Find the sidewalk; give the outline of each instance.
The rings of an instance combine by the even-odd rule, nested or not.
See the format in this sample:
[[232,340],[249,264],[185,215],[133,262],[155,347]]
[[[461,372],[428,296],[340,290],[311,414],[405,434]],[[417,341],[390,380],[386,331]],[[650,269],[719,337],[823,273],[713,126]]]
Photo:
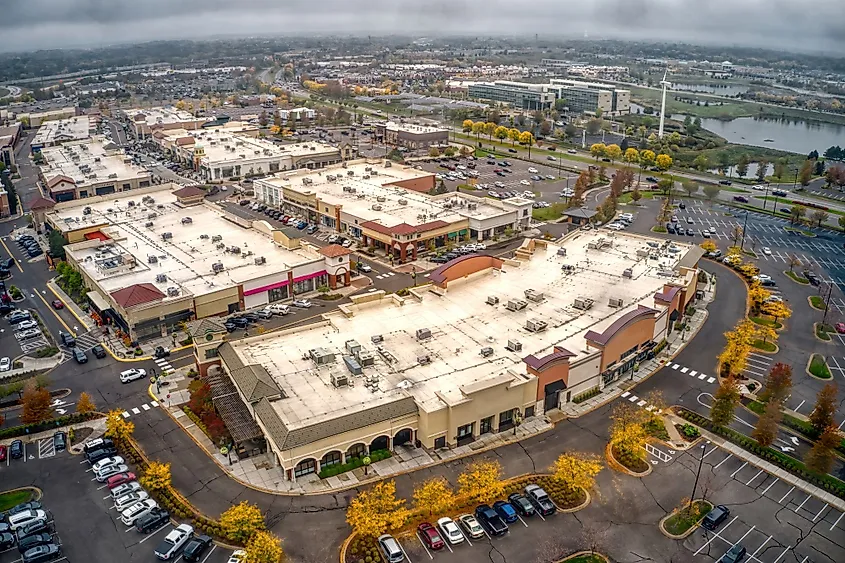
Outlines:
[[47,282],[48,289],[59,299],[63,302],[65,306],[85,329],[77,332],[80,334],[92,330],[96,328],[96,324],[92,318],[77,305],[55,281],[55,277]]
[[31,372],[43,370],[48,370],[61,364],[64,354],[60,351],[52,357],[44,358],[32,358],[25,355],[17,357],[14,361],[23,363],[23,367],[4,372],[0,372],[0,384],[5,379]]
[[578,417],[618,398],[621,394],[637,385],[658,371],[687,345],[696,335],[706,321],[708,314],[706,309],[715,298],[715,283],[707,283],[703,298],[695,304],[696,312],[692,317],[686,317],[689,330],[684,333],[673,330],[667,338],[668,345],[655,358],[642,362],[637,370],[628,378],[621,378],[607,385],[600,394],[579,404],[568,403],[561,406],[561,411],[568,417]]
[[212,459],[234,479],[250,487],[274,493],[289,494],[313,494],[326,493],[354,487],[363,482],[373,481],[400,474],[522,440],[528,437],[542,433],[553,428],[553,424],[547,417],[533,417],[526,420],[514,430],[510,430],[495,434],[485,434],[470,444],[449,449],[430,451],[420,448],[401,446],[395,447],[393,457],[371,464],[365,476],[363,467],[322,480],[315,474],[302,477],[295,482],[286,480],[283,469],[272,466],[265,455],[240,460],[233,451],[229,456],[221,454],[219,448],[193,422],[180,407],[189,400],[187,387],[191,380],[186,376],[188,368],[183,368],[162,378],[169,384],[157,391],[155,385],[150,385],[149,393]]

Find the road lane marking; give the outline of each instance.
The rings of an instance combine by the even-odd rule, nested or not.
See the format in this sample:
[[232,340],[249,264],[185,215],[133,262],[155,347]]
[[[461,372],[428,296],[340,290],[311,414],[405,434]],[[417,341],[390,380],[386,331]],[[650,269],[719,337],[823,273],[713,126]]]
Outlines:
[[695,376],[698,372],[695,370],[691,370],[689,373],[690,376]]
[[681,369],[681,373],[688,373],[686,372],[690,369],[687,367],[685,367]]
[[145,411],[151,410],[150,409],[149,405],[145,403],[140,407]]
[[[0,237],[0,242],[10,257],[14,257],[8,246],[6,244],[2,237],[1,239]],[[21,273],[23,273],[23,270],[20,264],[20,259],[19,261],[16,257],[15,260],[15,264],[18,268]]]
[[680,366],[680,365],[676,363],[671,366],[673,370],[677,370]]
[[768,492],[768,490],[772,488],[772,486],[778,482],[780,481],[778,480],[780,479],[776,478],[775,479],[761,494],[761,496],[765,495],[766,492]]
[[56,311],[37,290],[33,290],[33,293],[38,296],[45,305],[51,312],[61,324],[69,334],[75,338],[77,335],[66,323],[58,314]]
[[134,414],[140,414],[140,410],[136,407],[134,408],[132,408],[133,415]]
[[812,496],[808,494],[808,495],[801,504],[797,506],[794,510],[795,513],[797,513],[811,497]]
[[829,531],[831,531],[835,528],[845,515],[845,512],[843,512],[830,528]]
[[629,391],[625,391],[621,396],[624,398],[629,396],[630,394],[630,392]]
[[813,519],[812,521],[815,522],[821,515],[826,508],[830,505],[824,504],[822,507]]
[[[718,537],[718,538],[725,540],[720,536],[718,532],[712,534],[710,539],[697,550],[694,554],[694,556],[697,555],[707,547],[708,547],[711,542]],[[721,532],[723,532],[732,524],[739,518],[736,515],[732,520],[721,529]]]
[[717,445],[708,452],[706,453],[702,456],[702,459],[704,459],[710,455],[712,453],[718,449]]
[[754,553],[749,556],[749,559],[756,559],[756,556],[759,551],[771,540],[773,536],[770,535],[754,552]]
[[121,413],[124,418],[127,418],[131,415],[126,411],[125,411]]
[[715,382],[715,378],[714,377],[710,377],[707,379],[707,383],[710,384],[714,383]]
[[151,403],[150,403],[152,407],[158,407],[159,405],[159,403],[158,402],[154,400],[155,401],[151,401]]
[[[787,546],[781,554],[777,557],[773,563],[778,563],[783,556],[792,548],[791,546]],[[802,563],[804,563],[807,561],[808,557],[805,557]]]

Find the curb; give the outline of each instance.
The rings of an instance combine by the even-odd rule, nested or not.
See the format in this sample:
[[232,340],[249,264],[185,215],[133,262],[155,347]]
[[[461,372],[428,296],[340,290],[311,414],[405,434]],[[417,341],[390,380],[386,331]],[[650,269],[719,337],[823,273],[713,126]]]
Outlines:
[[106,341],[101,342],[102,346],[113,359],[119,362],[129,363],[134,362],[138,362],[152,360],[152,356],[142,356],[130,358],[119,358],[111,348],[111,347]]
[[828,337],[828,339],[826,340],[821,339],[818,335],[817,327],[822,323],[813,323],[813,335],[816,340],[823,343],[827,344],[831,344],[833,343],[832,338]]
[[826,310],[823,308],[818,308],[813,305],[811,299],[812,296],[808,296],[807,299],[808,304],[811,308],[812,309],[818,311],[823,312]]
[[[813,356],[820,355],[824,361],[824,362],[827,367],[827,362],[823,355],[815,353],[812,353],[809,357],[805,369],[805,373],[809,376],[817,380],[826,382],[830,382],[834,381],[832,373],[830,378],[822,378],[815,375],[810,372],[810,366],[812,362]],[[829,365],[828,370],[829,372]]]
[[572,560],[578,557],[583,556],[590,555],[594,557],[599,557],[603,559],[607,562],[611,562],[608,557],[597,551],[584,550],[582,551],[576,552],[568,556],[563,559],[558,560],[553,563],[564,563]]
[[53,293],[55,297],[65,305],[65,309],[71,312],[72,316],[74,316],[80,324],[87,328],[87,323],[81,318],[77,315],[73,308],[69,307],[66,302],[51,285],[54,283],[55,278],[52,278],[46,285],[49,290]]
[[581,489],[585,494],[586,498],[585,498],[584,502],[577,506],[565,509],[558,508],[558,511],[562,513],[573,513],[581,510],[587,507],[591,502],[591,496],[590,492],[586,489]]
[[[801,286],[809,286],[810,284],[808,280],[804,282],[802,282],[798,281],[789,275],[788,270],[784,271],[783,270],[783,274],[794,283]],[[792,273],[798,277],[801,277],[796,275],[793,271]]]
[[642,478],[652,473],[653,469],[649,463],[647,471],[639,473],[630,470],[616,460],[612,453],[612,444],[608,443],[605,449],[605,455],[609,465],[612,469],[636,478]]
[[756,347],[752,345],[751,347],[754,351],[754,353],[772,355],[776,355],[780,350],[779,346],[776,344],[772,343],[775,347],[775,351],[767,351]]
[[[679,535],[672,534],[665,530],[664,523],[670,518],[679,512],[681,509],[677,508],[662,518],[659,522],[658,526],[662,534],[670,539],[677,540],[684,539],[696,531],[703,520],[706,516],[706,513],[698,520],[685,532]],[[714,505],[710,501],[706,501],[706,499],[695,499],[690,503],[699,501],[708,503],[711,507],[711,511]]]

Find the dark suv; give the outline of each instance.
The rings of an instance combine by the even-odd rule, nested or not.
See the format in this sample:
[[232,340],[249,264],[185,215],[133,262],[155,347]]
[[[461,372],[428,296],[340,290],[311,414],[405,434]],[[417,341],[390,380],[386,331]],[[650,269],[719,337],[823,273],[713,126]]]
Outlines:
[[169,514],[166,510],[159,508],[155,508],[150,513],[136,521],[135,526],[136,530],[140,533],[148,533],[158,529],[169,523],[170,519]]
[[711,531],[715,531],[718,526],[730,515],[730,511],[725,505],[717,505],[706,515],[702,521],[701,526]]
[[475,508],[475,517],[486,531],[493,536],[498,536],[503,535],[508,532],[508,527],[499,515],[489,505],[483,504]]
[[31,535],[22,538],[18,543],[18,551],[22,554],[31,549],[38,546],[48,544],[52,542],[52,535],[47,532],[43,532]]
[[182,560],[193,563],[200,560],[201,557],[212,544],[212,538],[206,535],[200,535],[192,538],[188,541],[183,551],[182,556]]
[[61,548],[55,544],[51,543],[32,548],[24,553],[23,554],[21,562],[24,563],[45,563],[57,559],[61,554]]

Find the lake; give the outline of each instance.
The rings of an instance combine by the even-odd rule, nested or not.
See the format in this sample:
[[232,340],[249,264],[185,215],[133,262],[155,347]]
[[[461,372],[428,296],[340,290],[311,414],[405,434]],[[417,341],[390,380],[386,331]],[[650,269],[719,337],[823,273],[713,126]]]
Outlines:
[[778,119],[745,117],[728,121],[706,118],[701,120],[702,127],[719,135],[732,143],[764,147],[801,154],[806,154],[817,149],[821,154],[828,148],[835,145],[842,146],[845,141],[845,125],[811,122],[798,119]]
[[680,91],[693,93],[698,92],[711,94],[728,97],[734,97],[748,91],[750,87],[730,84],[694,84],[672,83],[671,91]]

